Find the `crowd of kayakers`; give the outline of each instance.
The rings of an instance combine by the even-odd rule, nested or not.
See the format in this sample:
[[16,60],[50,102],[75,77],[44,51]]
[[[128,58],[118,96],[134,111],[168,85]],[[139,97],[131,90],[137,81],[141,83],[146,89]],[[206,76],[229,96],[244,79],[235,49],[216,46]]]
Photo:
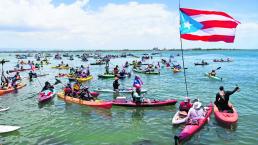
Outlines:
[[[170,57],[168,61],[164,58],[156,63],[148,63],[145,61],[154,57],[147,55],[142,56],[140,60],[133,60],[130,64],[127,60],[122,66],[116,65],[112,65],[113,67],[110,71],[110,60],[120,57],[124,57],[128,56],[124,54],[122,55],[107,55],[101,58],[97,57],[96,63],[92,63],[91,65],[100,65],[105,64],[105,73],[98,76],[101,78],[113,78],[114,80],[112,84],[109,85],[113,87],[112,89],[100,89],[97,91],[90,91],[89,87],[82,84],[93,78],[89,65],[87,66],[81,65],[77,67],[70,66],[62,61],[57,66],[53,66],[52,68],[59,69],[67,69],[67,74],[59,73],[56,77],[56,82],[52,85],[49,81],[45,81],[45,84],[40,91],[39,96],[48,99],[55,94],[55,85],[60,84],[64,84],[57,78],[66,77],[69,79],[69,83],[63,85],[63,88],[60,93],[64,96],[64,101],[68,97],[75,99],[92,102],[96,102],[100,100],[98,97],[99,93],[98,91],[106,92],[120,93],[130,93],[130,97],[123,101],[120,100],[124,98],[118,95],[119,101],[113,100],[113,104],[128,106],[141,106],[175,104],[176,100],[168,102],[155,99],[149,99],[145,97],[145,92],[143,88],[143,82],[140,76],[136,74],[133,80],[133,84],[131,88],[122,88],[119,80],[132,75],[128,70],[132,64],[132,69],[135,73],[150,74],[160,74],[161,64],[164,67],[173,69],[173,73],[179,72],[183,69],[181,65],[175,61],[171,61],[175,57]],[[191,99],[187,97],[180,103],[179,108],[176,121],[184,120],[187,125],[194,125],[200,123],[200,119],[207,118],[207,113],[211,111],[209,106],[204,106],[199,99]],[[15,75],[7,77],[2,69],[1,84],[1,90],[5,90],[12,89],[17,90],[18,85],[21,84],[21,80],[20,72],[25,71],[20,65],[29,65],[31,69],[28,69],[29,80],[31,81],[39,76],[36,72],[36,68],[43,67],[44,64],[49,64],[49,61],[46,59],[36,63],[30,60],[26,62],[23,60],[19,60],[16,65],[16,68],[20,68],[20,70],[14,70]],[[225,91],[223,86],[219,86],[219,90],[214,99],[214,103],[220,112],[234,113],[233,106],[229,102],[230,96],[241,89],[237,86],[233,91]],[[208,74],[209,77],[216,77],[216,71],[220,69],[220,66],[216,69],[212,69]],[[195,63],[195,65],[207,65],[209,64],[202,59],[201,63]],[[53,59],[62,59],[61,54],[56,54]],[[79,58],[88,59],[89,55],[85,54]],[[95,106],[101,105],[101,103],[96,103]],[[38,99],[42,101],[43,99]]]

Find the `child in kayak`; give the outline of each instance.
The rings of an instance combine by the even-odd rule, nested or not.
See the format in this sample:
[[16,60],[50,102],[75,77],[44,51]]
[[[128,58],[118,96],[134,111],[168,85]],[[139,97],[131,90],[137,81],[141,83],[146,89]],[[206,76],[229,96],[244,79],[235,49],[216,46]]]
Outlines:
[[216,95],[216,99],[214,103],[218,108],[221,111],[227,110],[229,112],[233,113],[233,110],[231,105],[230,107],[228,103],[229,99],[230,95],[232,95],[233,94],[241,88],[237,87],[232,91],[225,91],[223,86],[220,86],[219,91]]
[[76,81],[73,86],[73,96],[76,97],[77,97],[77,95],[80,90],[80,85],[78,81]]

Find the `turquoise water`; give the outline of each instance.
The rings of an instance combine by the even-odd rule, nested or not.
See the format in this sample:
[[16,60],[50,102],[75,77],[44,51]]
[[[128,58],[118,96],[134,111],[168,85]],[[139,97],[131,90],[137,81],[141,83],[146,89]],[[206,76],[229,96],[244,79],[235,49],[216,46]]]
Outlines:
[[[173,137],[180,132],[183,126],[172,126],[171,121],[178,107],[178,103],[174,106],[151,108],[137,108],[113,107],[109,110],[93,108],[64,102],[56,97],[50,102],[40,107],[37,102],[37,94],[42,88],[37,80],[30,82],[25,79],[23,80],[28,84],[16,94],[8,94],[0,97],[0,106],[9,106],[10,110],[0,113],[0,124],[13,125],[17,125],[23,127],[18,131],[5,134],[0,134],[0,144],[76,144],[99,145],[165,145],[174,143]],[[256,144],[258,141],[257,107],[258,81],[258,51],[238,50],[232,51],[185,51],[185,59],[187,79],[190,98],[199,98],[205,104],[213,101],[220,85],[224,85],[226,90],[230,90],[234,88],[237,83],[240,87],[241,91],[233,95],[230,100],[235,106],[239,113],[239,119],[237,124],[230,128],[219,125],[214,118],[213,113],[209,122],[185,144],[189,145],[196,144],[202,144],[217,145],[221,144],[232,145],[243,145]],[[170,69],[162,68],[160,75],[149,75],[139,74],[144,82],[144,88],[149,89],[145,97],[161,99],[174,98],[182,101],[186,94],[185,90],[183,73],[174,74]],[[94,79],[87,84],[91,89],[98,88],[112,88],[113,79],[98,79],[97,75],[104,72],[104,66],[90,66]],[[49,68],[61,62],[56,60],[51,60],[52,64],[45,66],[37,73],[49,73],[49,76],[38,78],[42,84],[47,80],[53,83],[54,74],[68,72],[65,70],[57,70]],[[223,82],[210,80],[202,74],[218,67],[222,68],[217,72],[219,76],[223,77]],[[14,54],[9,55],[1,52],[0,57],[12,61],[5,64],[5,70],[12,69],[16,62]],[[67,60],[63,57],[63,61],[73,66],[86,65],[95,60],[90,58],[88,62],[82,62],[77,58],[73,61]],[[180,52],[168,51],[155,56],[150,62],[156,62],[163,58],[167,58],[172,54],[176,54]],[[111,59],[111,66],[123,64],[127,60],[133,60],[136,58],[125,58]],[[226,58],[231,57],[235,62],[227,63],[214,63],[210,61],[215,58]],[[125,87],[132,87],[133,77],[130,78],[120,81],[120,84]],[[194,66],[193,63],[202,59],[206,60],[211,64],[207,66]],[[106,100],[112,100],[114,94],[108,94],[102,93],[99,98]],[[151,52],[132,52],[137,55]],[[181,63],[181,57],[175,57],[175,60]],[[61,79],[62,83],[66,83],[67,79]],[[111,54],[121,54],[117,52],[108,52]],[[62,89],[61,83],[56,90]],[[27,73],[21,73],[22,76],[27,76]]]

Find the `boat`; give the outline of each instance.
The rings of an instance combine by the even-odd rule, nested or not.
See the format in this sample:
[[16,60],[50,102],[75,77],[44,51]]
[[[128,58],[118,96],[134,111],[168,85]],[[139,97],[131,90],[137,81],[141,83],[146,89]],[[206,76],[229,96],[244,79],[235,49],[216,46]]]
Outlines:
[[48,90],[45,91],[41,92],[40,92],[38,97],[38,101],[39,103],[43,103],[48,101],[52,99],[53,98],[55,94],[53,90],[53,92]]
[[177,103],[177,100],[173,99],[163,100],[155,100],[145,101],[141,103],[137,103],[132,101],[133,100],[126,100],[126,99],[124,96],[121,100],[118,96],[117,99],[113,100],[113,105],[117,106],[132,107],[153,107],[164,106],[173,105]]
[[[5,94],[13,92],[15,90],[12,86],[11,88],[5,89],[0,89],[0,96]],[[20,89],[26,86],[27,85],[23,83],[19,83],[18,85],[17,83],[17,89]]]
[[71,67],[67,66],[53,66],[50,68],[61,69],[69,69]]
[[88,81],[94,78],[92,77],[94,76],[90,75],[84,78],[80,77],[75,79],[77,80],[77,81],[81,83],[84,82]]
[[9,107],[5,107],[7,108],[0,107],[0,112],[3,112],[9,110]]
[[180,143],[178,144],[182,143],[182,142],[187,140],[203,127],[208,120],[208,119],[210,116],[212,112],[212,103],[210,103],[207,108],[207,112],[204,118],[198,120],[198,124],[186,124],[182,131],[181,131],[179,135],[174,137],[175,141],[175,144]]
[[[119,91],[118,92],[113,90],[114,89],[109,89],[97,88],[99,89],[95,89],[93,90],[97,92],[110,93],[132,93],[133,89],[133,88],[119,89]],[[146,93],[148,91],[144,89],[141,89],[142,94],[143,93]]]
[[185,115],[180,114],[180,111],[177,111],[172,120],[172,124],[175,125],[185,123],[187,120],[188,119],[187,114]]
[[160,72],[154,71],[147,71],[147,72],[143,70],[135,69],[132,70],[137,73],[150,74],[156,75],[160,74]]
[[194,63],[194,65],[202,65],[200,66],[208,65],[208,63],[206,62],[202,63]]
[[0,135],[2,133],[6,133],[10,132],[15,131],[21,128],[22,127],[16,126],[2,125],[0,125]]
[[227,59],[228,60],[218,59],[214,59],[213,62],[233,62],[233,60]]
[[57,96],[67,102],[69,102],[77,104],[84,105],[92,107],[98,107],[108,109],[112,108],[112,105],[113,103],[109,101],[104,101],[100,100],[90,101],[82,100],[78,98],[75,98],[70,96],[66,96],[65,97],[64,92],[61,92],[57,94]]
[[[19,72],[28,71],[33,69],[29,68],[27,69],[19,69],[9,70],[8,73]],[[37,69],[37,68],[36,67],[36,69]]]
[[211,79],[222,81],[222,78],[217,76],[212,76],[208,73],[203,74]]
[[216,120],[221,123],[228,125],[232,124],[237,122],[238,118],[238,114],[237,111],[233,106],[233,113],[224,112],[220,112],[217,107],[218,106],[214,105],[214,115]]
[[104,62],[98,62],[94,63],[90,63],[90,65],[103,65],[107,63]]

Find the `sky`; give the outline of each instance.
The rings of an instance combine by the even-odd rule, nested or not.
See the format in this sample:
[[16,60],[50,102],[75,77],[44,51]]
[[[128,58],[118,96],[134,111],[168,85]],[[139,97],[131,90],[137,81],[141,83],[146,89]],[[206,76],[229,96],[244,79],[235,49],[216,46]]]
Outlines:
[[[136,0],[132,1],[126,0],[0,0],[0,50],[15,50],[32,49],[43,50],[60,49],[65,50],[88,49],[151,49],[154,47],[171,49],[170,48],[180,48],[179,29],[178,0]],[[193,41],[183,40],[183,49],[200,47],[203,48],[225,48],[248,49],[258,49],[258,4],[258,0],[181,0],[181,7],[197,9],[223,11],[242,23],[237,27],[236,34],[235,43]]]

